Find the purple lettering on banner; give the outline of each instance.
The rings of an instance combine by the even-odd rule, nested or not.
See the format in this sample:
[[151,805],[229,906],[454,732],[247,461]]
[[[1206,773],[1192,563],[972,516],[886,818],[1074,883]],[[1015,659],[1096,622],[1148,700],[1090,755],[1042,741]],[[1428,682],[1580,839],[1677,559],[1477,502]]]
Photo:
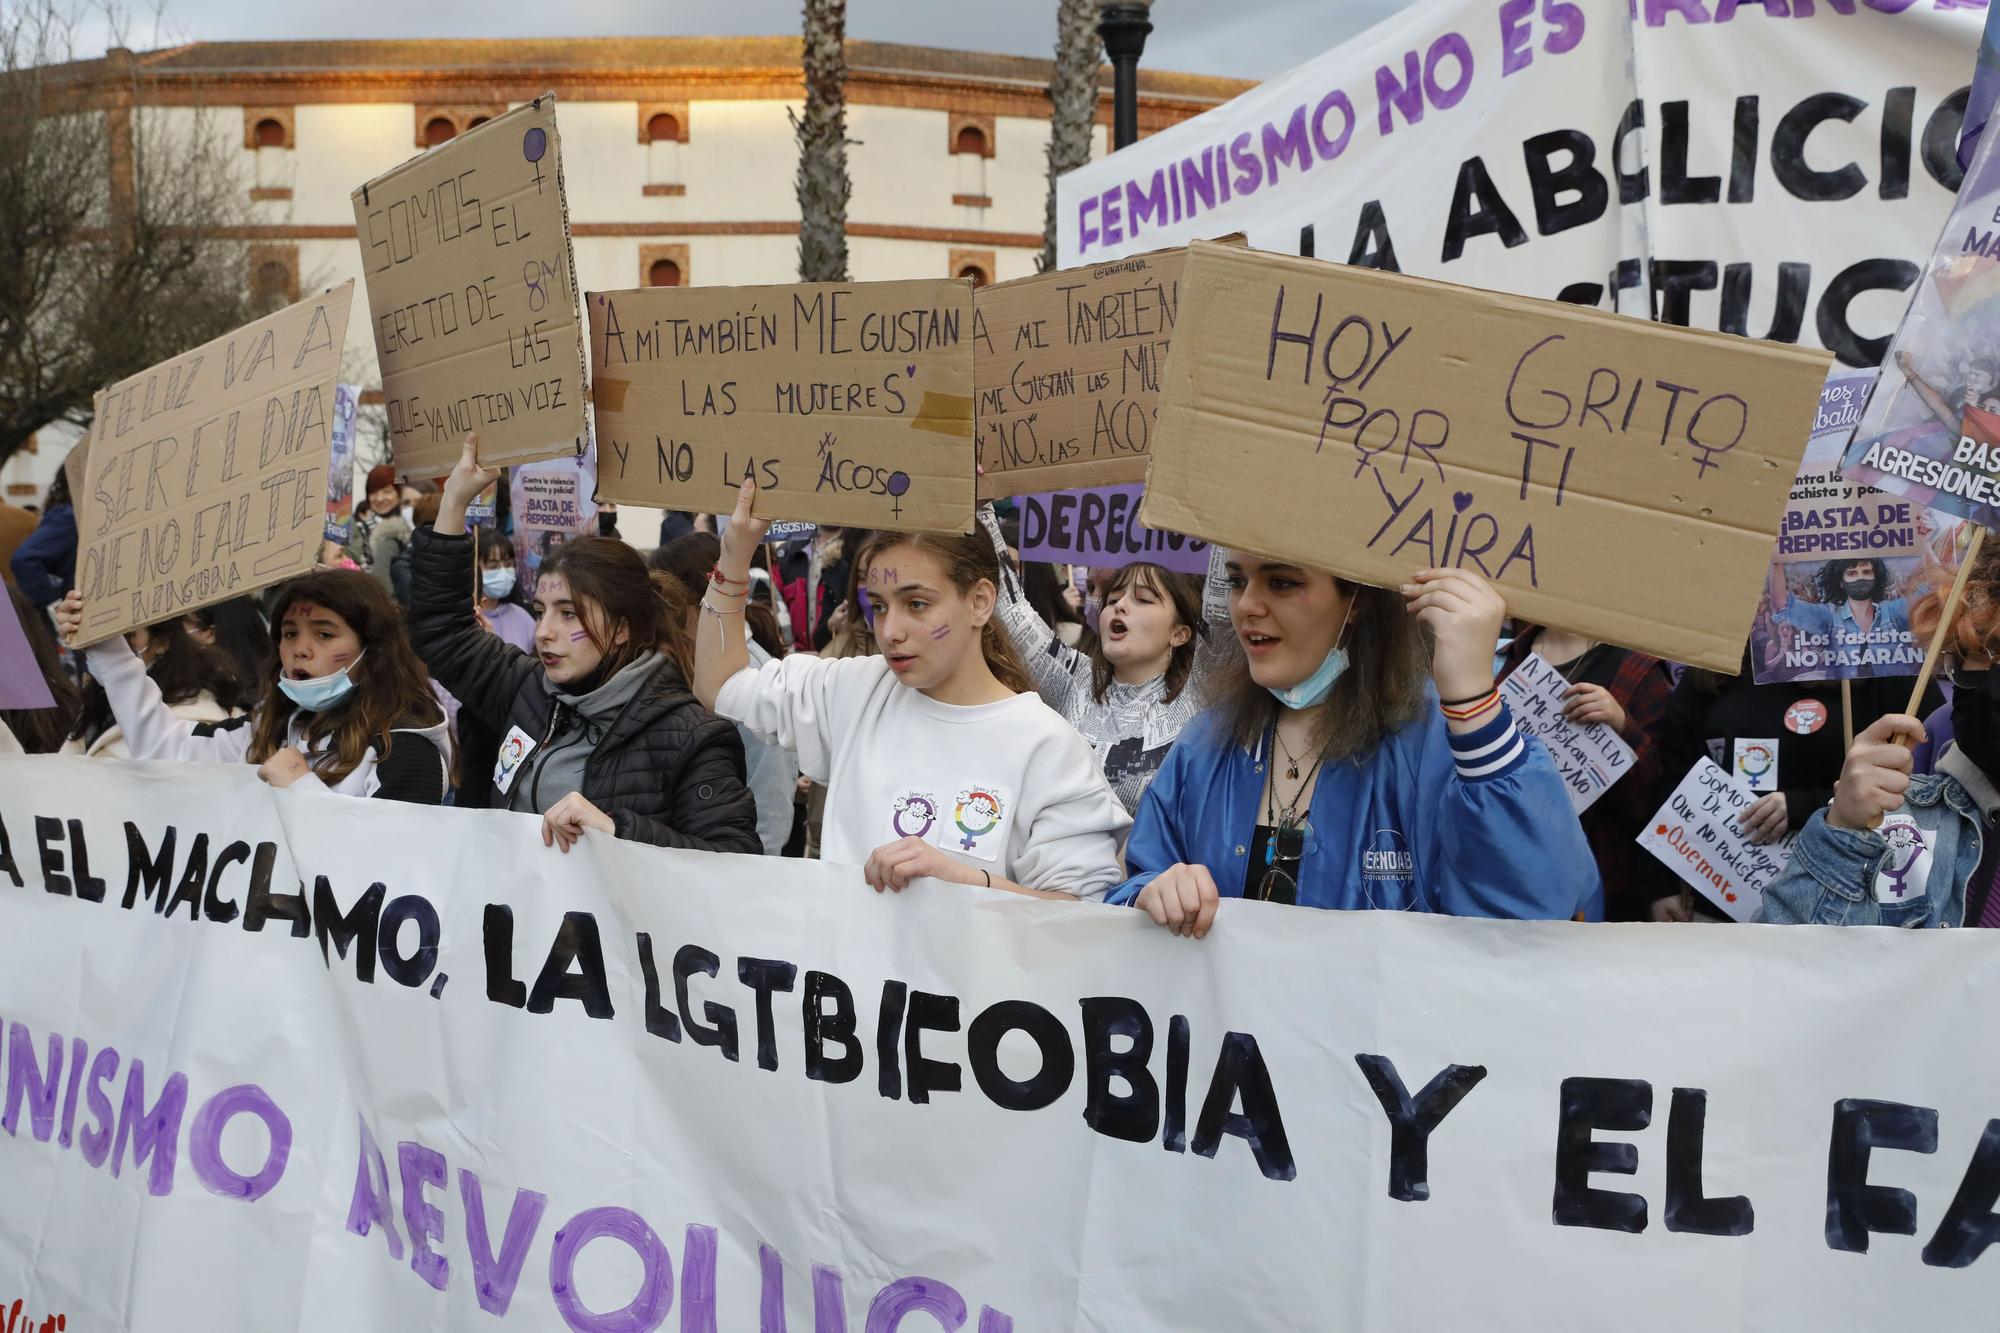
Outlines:
[[[1330,161],[1340,156],[1350,141],[1357,120],[1352,103],[1345,92],[1337,89],[1329,92],[1316,104],[1310,122],[1314,148],[1322,160]],[[1343,126],[1337,138],[1326,134],[1325,125],[1328,112],[1336,108],[1343,114]]]
[[58,1137],[59,1146],[66,1149],[72,1145],[75,1116],[78,1106],[78,1097],[84,1065],[84,1058],[88,1052],[88,1044],[83,1037],[73,1037],[68,1064],[68,1076],[63,1097],[62,1121]]
[[145,1111],[144,1061],[134,1060],[130,1064],[111,1160],[112,1176],[119,1176],[128,1139],[132,1146],[131,1160],[135,1168],[152,1156],[148,1192],[162,1197],[171,1191],[176,1163],[179,1132],[187,1094],[187,1077],[178,1071],[170,1075],[153,1107]]
[[784,1309],[784,1279],[782,1255],[767,1244],[759,1243],[760,1286],[759,1333],[788,1333]]
[[[203,1105],[192,1122],[188,1150],[194,1171],[207,1190],[218,1195],[251,1203],[269,1193],[284,1175],[292,1139],[291,1121],[265,1092],[255,1084],[238,1084],[214,1094]],[[221,1156],[221,1137],[229,1121],[239,1114],[253,1114],[265,1123],[269,1140],[264,1162],[255,1175],[243,1175],[230,1168]]]
[[1502,57],[1502,78],[1526,68],[1532,63],[1531,32],[1527,20],[1532,17],[1536,0],[1504,0],[1498,11]]
[[493,1254],[480,1178],[469,1169],[460,1168],[461,1196],[466,1217],[465,1230],[477,1299],[482,1309],[495,1315],[505,1316],[547,1202],[545,1194],[518,1188],[509,1213],[498,1259]]
[[430,1240],[443,1240],[443,1213],[424,1198],[424,1189],[429,1186],[443,1187],[446,1177],[446,1159],[435,1150],[417,1142],[403,1141],[398,1144],[399,1171],[403,1192],[402,1216],[410,1235],[412,1271],[440,1292],[446,1288],[449,1274],[449,1260],[431,1247]]
[[896,1333],[905,1316],[914,1313],[928,1313],[942,1325],[946,1333],[953,1333],[963,1325],[967,1314],[965,1302],[955,1289],[946,1284],[925,1277],[904,1277],[892,1282],[879,1293],[871,1305],[864,1333]]
[[79,1149],[85,1161],[93,1168],[100,1168],[108,1155],[112,1139],[113,1114],[111,1104],[103,1086],[105,1082],[116,1074],[120,1058],[115,1048],[106,1047],[100,1049],[93,1059],[84,1091],[86,1104],[96,1122],[96,1128],[83,1128],[78,1139]]
[[57,1096],[61,1081],[63,1039],[52,1032],[48,1039],[48,1065],[46,1075],[36,1061],[32,1032],[18,1020],[11,1024],[8,1033],[8,1064],[4,1115],[0,1115],[0,1127],[11,1136],[16,1135],[23,1101],[28,1105],[34,1138],[45,1143],[53,1133]]
[[978,1327],[978,1333],[1013,1333],[1014,1322],[1010,1316],[991,1307],[982,1307]]
[[1646,27],[1664,27],[1668,13],[1674,13],[1690,24],[1706,24],[1712,20],[1702,0],[1644,0]]
[[1021,509],[1021,559],[1080,564],[1095,567],[1117,567],[1142,561],[1156,563],[1175,572],[1205,574],[1209,564],[1209,544],[1199,539],[1145,527],[1139,520],[1139,505],[1145,487],[1133,485],[1030,495],[1017,498]]
[[691,1223],[685,1231],[681,1276],[681,1333],[717,1333],[717,1268],[718,1238],[716,1228]]
[[[612,1205],[583,1210],[556,1232],[550,1258],[549,1283],[557,1310],[573,1333],[652,1333],[664,1322],[674,1303],[672,1256],[643,1218],[631,1210]],[[621,1242],[633,1250],[643,1266],[639,1290],[625,1307],[602,1314],[587,1309],[574,1289],[574,1266],[583,1246],[600,1237]]]
[[392,1259],[400,1261],[403,1255],[403,1246],[392,1219],[390,1204],[391,1191],[385,1162],[364,1117],[357,1114],[359,1129],[359,1149],[356,1180],[346,1224],[347,1230],[358,1236],[367,1236],[372,1225],[379,1224],[384,1232]]
[[1376,89],[1378,101],[1378,133],[1385,137],[1393,133],[1395,126],[1394,114],[1399,111],[1406,122],[1412,125],[1419,123],[1423,117],[1424,104],[1418,55],[1413,51],[1404,53],[1404,70],[1401,79],[1389,65],[1380,66],[1376,71]]
[[825,1265],[815,1263],[812,1268],[812,1278],[815,1318],[815,1333],[846,1333],[846,1322],[843,1279],[838,1271]]
[[[1433,42],[1426,53],[1423,78],[1425,94],[1434,110],[1449,110],[1460,102],[1471,84],[1474,68],[1472,51],[1465,38],[1456,32],[1446,32]],[[1457,81],[1448,87],[1441,85],[1437,73],[1442,57],[1449,55],[1453,58],[1459,69]]]

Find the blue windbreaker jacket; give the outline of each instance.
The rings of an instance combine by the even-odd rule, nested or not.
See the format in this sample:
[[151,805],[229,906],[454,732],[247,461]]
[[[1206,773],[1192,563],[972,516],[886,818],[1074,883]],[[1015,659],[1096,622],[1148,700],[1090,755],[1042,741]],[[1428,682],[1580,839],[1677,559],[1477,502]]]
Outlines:
[[[1529,919],[1602,918],[1602,890],[1593,857],[1552,761],[1538,742],[1518,731],[1504,704],[1500,716],[1475,732],[1453,736],[1432,701],[1424,716],[1399,729],[1368,755],[1327,763],[1314,791],[1298,886],[1298,904],[1320,908],[1418,910],[1454,915]],[[1130,904],[1158,873],[1177,863],[1207,865],[1222,897],[1243,896],[1256,825],[1263,820],[1264,753],[1233,744],[1219,715],[1212,711],[1190,724],[1175,744],[1143,800],[1127,846],[1128,879],[1106,901]]]

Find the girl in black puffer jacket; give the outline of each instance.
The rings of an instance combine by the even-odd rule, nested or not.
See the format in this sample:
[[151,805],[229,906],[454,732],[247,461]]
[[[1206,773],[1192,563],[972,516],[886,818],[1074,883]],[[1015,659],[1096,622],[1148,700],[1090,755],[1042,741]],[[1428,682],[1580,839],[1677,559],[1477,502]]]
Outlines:
[[470,436],[447,484],[435,527],[418,531],[412,543],[411,638],[433,676],[475,717],[502,736],[490,805],[543,816],[543,842],[567,850],[587,829],[669,847],[756,854],[760,851],[753,800],[744,783],[744,753],[735,727],[699,705],[683,676],[686,634],[679,587],[651,575],[637,553],[615,538],[581,537],[550,554],[540,567],[535,598],[535,656],[529,656],[480,628],[473,609],[473,541],[464,533],[467,504],[499,476],[476,463],[476,436]]

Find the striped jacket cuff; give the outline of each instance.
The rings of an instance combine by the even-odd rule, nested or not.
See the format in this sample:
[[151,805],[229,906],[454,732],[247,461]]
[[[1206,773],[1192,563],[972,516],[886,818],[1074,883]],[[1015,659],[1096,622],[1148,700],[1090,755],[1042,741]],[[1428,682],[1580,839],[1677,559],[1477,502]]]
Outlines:
[[1461,780],[1475,782],[1491,781],[1511,774],[1526,762],[1528,753],[1526,740],[1515,724],[1508,706],[1503,702],[1496,717],[1475,731],[1464,733],[1447,733],[1457,773]]

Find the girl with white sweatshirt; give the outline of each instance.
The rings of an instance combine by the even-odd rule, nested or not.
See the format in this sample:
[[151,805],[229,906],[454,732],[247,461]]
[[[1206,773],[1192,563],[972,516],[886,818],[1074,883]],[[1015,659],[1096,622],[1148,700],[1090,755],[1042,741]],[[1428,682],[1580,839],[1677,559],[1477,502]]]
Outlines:
[[856,559],[870,573],[866,590],[882,655],[839,660],[796,655],[751,668],[741,625],[750,561],[769,524],[752,516],[755,486],[744,483],[703,603],[696,643],[695,692],[714,711],[739,721],[763,740],[796,750],[802,773],[828,786],[821,843],[824,860],[860,864],[871,887],[899,890],[920,876],[1047,897],[1100,898],[1123,878],[1119,854],[1131,819],[1111,791],[1087,743],[1037,696],[994,621],[999,572],[992,548],[981,535],[879,533]]

